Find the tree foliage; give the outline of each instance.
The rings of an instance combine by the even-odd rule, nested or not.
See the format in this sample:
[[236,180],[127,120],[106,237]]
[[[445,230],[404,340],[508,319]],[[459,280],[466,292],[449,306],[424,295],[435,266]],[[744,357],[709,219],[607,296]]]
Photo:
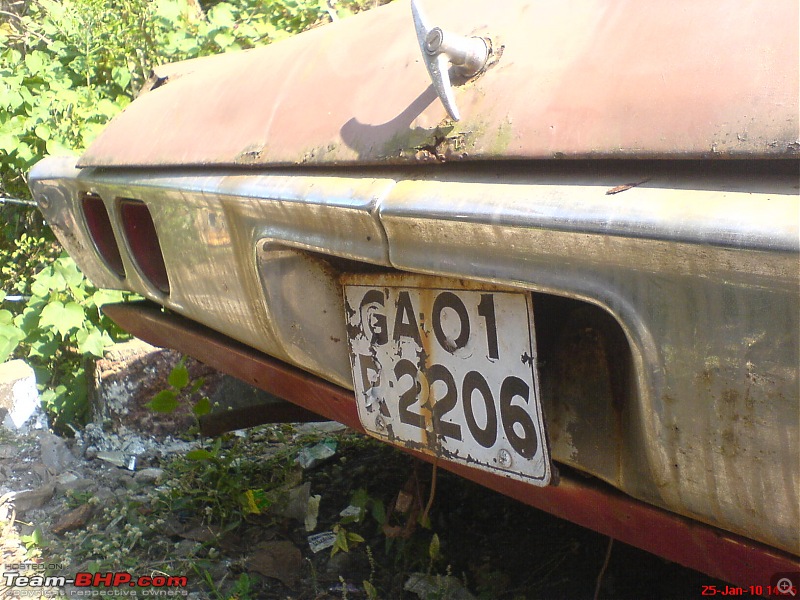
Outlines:
[[86,408],[83,356],[101,356],[103,347],[114,340],[115,329],[99,312],[101,302],[121,299],[121,294],[95,290],[61,249],[31,208],[5,205],[2,198],[29,198],[26,173],[44,155],[80,153],[111,118],[124,108],[148,80],[154,65],[262,45],[385,1],[367,0],[233,0],[203,4],[195,0],[5,0],[0,5],[0,230],[0,361],[13,356],[25,357],[35,367],[46,405],[61,426],[80,421]]

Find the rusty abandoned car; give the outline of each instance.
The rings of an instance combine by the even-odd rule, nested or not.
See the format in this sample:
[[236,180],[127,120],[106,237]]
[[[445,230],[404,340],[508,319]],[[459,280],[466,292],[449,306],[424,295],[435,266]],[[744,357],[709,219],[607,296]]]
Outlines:
[[154,344],[177,348],[314,413],[333,419],[535,507],[733,583],[769,585],[773,573],[800,571],[800,397],[798,384],[800,295],[798,80],[798,5],[797,0],[660,2],[573,0],[519,0],[491,8],[476,0],[399,1],[260,49],[163,66],[142,93],[78,159],[47,158],[35,166],[29,179],[36,200],[66,249],[97,286],[137,291],[147,302],[106,307],[107,313],[130,332]]

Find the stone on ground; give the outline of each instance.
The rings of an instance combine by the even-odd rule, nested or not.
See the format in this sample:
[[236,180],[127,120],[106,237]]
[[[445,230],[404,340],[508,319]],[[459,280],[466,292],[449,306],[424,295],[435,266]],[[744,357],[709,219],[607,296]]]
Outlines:
[[21,360],[13,360],[0,364],[0,417],[5,428],[14,431],[26,432],[31,429],[47,428],[46,417],[42,410],[34,373],[31,367]]

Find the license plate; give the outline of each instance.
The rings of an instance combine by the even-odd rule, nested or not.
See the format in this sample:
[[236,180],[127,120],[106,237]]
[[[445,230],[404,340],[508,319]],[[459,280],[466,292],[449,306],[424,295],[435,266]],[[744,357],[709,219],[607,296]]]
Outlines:
[[366,431],[376,438],[430,455],[543,486],[550,482],[551,466],[540,403],[531,294],[423,276],[373,275],[348,275],[343,278],[349,348],[359,417]]

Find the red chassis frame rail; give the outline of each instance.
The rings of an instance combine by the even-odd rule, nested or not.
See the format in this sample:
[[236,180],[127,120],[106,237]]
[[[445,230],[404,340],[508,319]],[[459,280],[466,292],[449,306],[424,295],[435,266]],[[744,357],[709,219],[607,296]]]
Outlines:
[[[748,539],[683,517],[634,499],[599,481],[564,475],[557,486],[541,488],[443,460],[438,465],[461,476],[554,515],[712,576],[741,586],[768,585],[774,573],[800,571],[800,558]],[[183,317],[162,311],[161,307],[148,302],[105,305],[102,310],[122,328],[153,345],[173,348],[301,407],[362,432],[353,393],[293,367]],[[433,458],[411,451],[416,456],[430,462]]]

